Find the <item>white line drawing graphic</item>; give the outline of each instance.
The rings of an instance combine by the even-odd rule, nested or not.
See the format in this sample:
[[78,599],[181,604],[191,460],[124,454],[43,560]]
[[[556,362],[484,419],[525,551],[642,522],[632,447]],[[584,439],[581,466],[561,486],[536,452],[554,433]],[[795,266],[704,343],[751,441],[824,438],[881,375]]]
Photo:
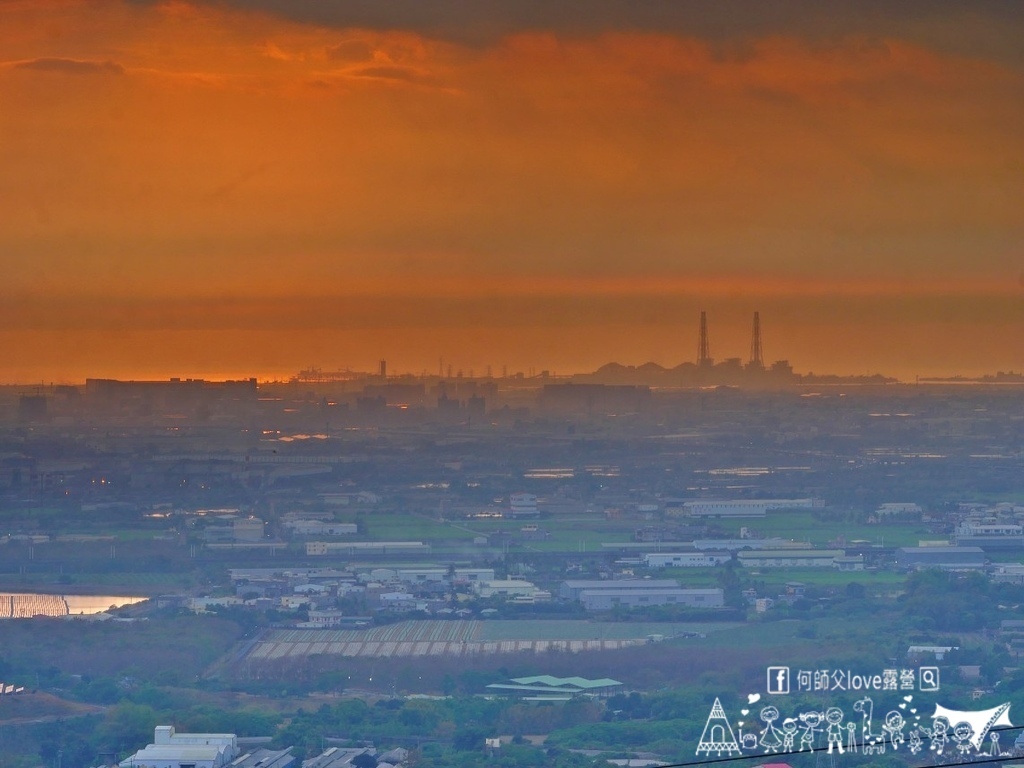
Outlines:
[[882,728],[884,732],[888,733],[890,742],[894,751],[898,749],[900,745],[904,743],[903,729],[906,724],[902,715],[899,711],[893,710],[886,715]]
[[782,727],[783,735],[783,751],[790,752],[794,750],[794,743],[796,734],[798,730],[798,726],[796,720],[792,718],[786,718],[783,723]]
[[800,751],[808,750],[813,752],[815,747],[816,735],[820,728],[823,718],[821,713],[816,711],[812,711],[799,714],[799,718],[804,724],[804,730],[800,740]]
[[1003,755],[999,747],[999,733],[994,731],[990,733],[990,742],[991,740],[989,755],[991,757],[998,757]]
[[974,730],[970,723],[962,721],[958,723],[953,729],[953,739],[956,743],[961,756],[966,756],[971,750],[973,745],[971,741],[974,736]]
[[778,719],[779,715],[779,710],[775,707],[770,705],[763,708],[760,713],[761,720],[767,724],[762,732],[758,743],[763,747],[766,753],[773,753],[778,751],[783,744],[783,740],[779,735],[778,729],[775,728],[774,721]]
[[862,754],[885,754],[885,732],[875,733],[872,729],[873,703],[871,697],[866,697],[854,703],[854,710],[860,712],[862,716]]
[[703,752],[709,756],[713,751],[718,756],[735,754],[740,755],[741,751],[731,726],[726,716],[719,699],[716,697],[704,729],[700,742],[696,751],[697,757]]
[[844,754],[844,749],[843,742],[844,728],[842,722],[844,714],[840,708],[832,707],[825,711],[826,731],[828,746],[827,750],[828,754],[832,754],[834,747],[838,748],[839,754]]
[[1008,714],[1010,703],[1008,702],[991,709],[978,711],[961,711],[948,709],[936,704],[935,712],[932,717],[936,725],[940,719],[944,719],[947,724],[954,724],[967,723],[973,731],[969,741],[976,751],[981,751],[983,742],[993,727],[998,726],[1012,727]]
[[921,730],[931,738],[930,750],[942,755],[948,742],[948,732],[949,722],[943,717],[933,717],[933,724],[931,728],[921,726]]
[[848,722],[846,726],[847,730],[847,751],[856,753],[857,749],[856,726],[853,722]]
[[912,754],[917,755],[922,750],[923,746],[920,732],[916,728],[909,732],[909,749]]

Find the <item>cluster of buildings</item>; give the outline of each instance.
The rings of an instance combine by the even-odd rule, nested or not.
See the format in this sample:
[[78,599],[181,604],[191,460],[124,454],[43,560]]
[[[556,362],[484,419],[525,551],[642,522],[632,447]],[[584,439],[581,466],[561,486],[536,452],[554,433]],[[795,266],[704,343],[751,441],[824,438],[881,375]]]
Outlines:
[[605,611],[620,608],[641,608],[659,606],[667,606],[691,608],[721,608],[725,606],[723,589],[719,588],[682,588],[677,580],[670,579],[629,579],[625,580],[566,580],[560,587],[559,596],[562,600],[577,602],[590,611]]
[[[312,628],[363,626],[377,613],[418,611],[442,617],[463,618],[473,615],[474,600],[491,601],[495,599],[512,604],[531,604],[558,600],[568,603],[577,603],[589,611],[668,606],[702,609],[722,608],[725,604],[723,590],[719,588],[686,588],[674,579],[626,578],[622,579],[568,580],[561,583],[556,595],[523,578],[498,578],[491,567],[412,565],[392,568],[370,567],[351,569],[312,568],[266,569],[231,569],[234,596],[190,598],[187,605],[196,612],[209,611],[215,606],[244,606],[296,611],[304,608],[309,619],[297,626]],[[343,599],[349,599],[349,613],[343,613],[338,607]],[[351,613],[353,604],[361,610]]]
[[947,518],[954,531],[946,540],[922,541],[918,547],[899,547],[895,554],[895,566],[900,569],[909,570],[928,568],[963,571],[990,571],[993,582],[1024,583],[1024,564],[1002,563],[991,564],[989,560],[1003,558],[1015,551],[1024,552],[1024,505],[1001,503],[991,505],[963,503]]
[[[484,595],[508,582],[496,579],[494,569],[489,567],[421,566],[411,565],[391,568],[367,566],[359,568],[250,568],[229,570],[234,592],[231,596],[192,598],[188,606],[196,611],[207,611],[218,605],[235,605],[293,611],[305,608],[310,619],[304,624],[314,629],[364,623],[369,619],[364,613],[420,611],[430,613],[448,612],[455,593]],[[339,601],[347,600],[360,608],[359,615],[338,610]]]
[[269,739],[244,739],[228,733],[178,733],[172,725],[156,725],[153,742],[120,762],[120,768],[351,768],[357,758],[364,755],[378,768],[398,768],[408,760],[409,752],[401,747],[380,754],[372,747],[343,748],[331,747],[316,756],[303,760],[298,767],[291,746],[281,750],[274,750],[251,743],[268,741]]

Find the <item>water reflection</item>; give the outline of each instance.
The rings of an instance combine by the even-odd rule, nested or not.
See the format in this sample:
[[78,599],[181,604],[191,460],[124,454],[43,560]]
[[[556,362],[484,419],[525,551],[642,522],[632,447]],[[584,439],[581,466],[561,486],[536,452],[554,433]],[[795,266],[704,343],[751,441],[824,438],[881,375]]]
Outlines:
[[62,595],[31,593],[0,593],[0,618],[29,618],[35,616],[59,617],[70,615],[91,615],[101,613],[115,606],[119,607],[139,603],[148,598],[137,596],[81,595]]

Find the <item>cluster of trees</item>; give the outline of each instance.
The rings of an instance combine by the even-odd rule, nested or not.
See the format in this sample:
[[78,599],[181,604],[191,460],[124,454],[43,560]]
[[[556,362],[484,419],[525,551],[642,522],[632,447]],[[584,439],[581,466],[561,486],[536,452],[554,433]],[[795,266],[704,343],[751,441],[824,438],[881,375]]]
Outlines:
[[372,705],[361,699],[346,699],[334,705],[325,704],[314,712],[298,711],[275,738],[280,744],[294,746],[297,754],[309,755],[317,753],[325,738],[337,738],[420,747],[434,742],[455,751],[481,751],[486,738],[508,733],[517,737],[599,721],[604,710],[601,705],[589,700],[574,700],[562,705],[537,706],[510,700],[492,700],[474,696],[462,696],[439,699],[384,699]]
[[69,689],[77,685],[77,681],[97,680],[104,677],[127,678],[140,683],[193,684],[206,667],[222,655],[242,636],[244,629],[235,622],[216,618],[185,615],[129,624],[99,623],[36,618],[29,621],[0,621],[0,664],[4,670],[3,681],[31,687]]

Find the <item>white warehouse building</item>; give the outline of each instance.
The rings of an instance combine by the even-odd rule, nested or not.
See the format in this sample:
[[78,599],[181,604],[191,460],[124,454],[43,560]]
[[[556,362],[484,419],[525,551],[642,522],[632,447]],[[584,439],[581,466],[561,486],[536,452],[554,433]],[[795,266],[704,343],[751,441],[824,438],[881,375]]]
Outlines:
[[839,550],[791,549],[793,550],[773,550],[746,551],[738,553],[737,558],[740,564],[745,567],[764,568],[772,568],[815,567],[828,568],[839,567],[845,557],[845,551]]
[[731,556],[727,553],[697,552],[659,552],[657,553],[647,553],[642,556],[642,563],[649,568],[682,567],[712,567],[728,561]]
[[237,737],[233,734],[198,733],[194,734],[176,734],[173,726],[156,726],[154,736],[154,742],[120,762],[120,768],[189,768],[220,768],[233,760],[238,754]]

